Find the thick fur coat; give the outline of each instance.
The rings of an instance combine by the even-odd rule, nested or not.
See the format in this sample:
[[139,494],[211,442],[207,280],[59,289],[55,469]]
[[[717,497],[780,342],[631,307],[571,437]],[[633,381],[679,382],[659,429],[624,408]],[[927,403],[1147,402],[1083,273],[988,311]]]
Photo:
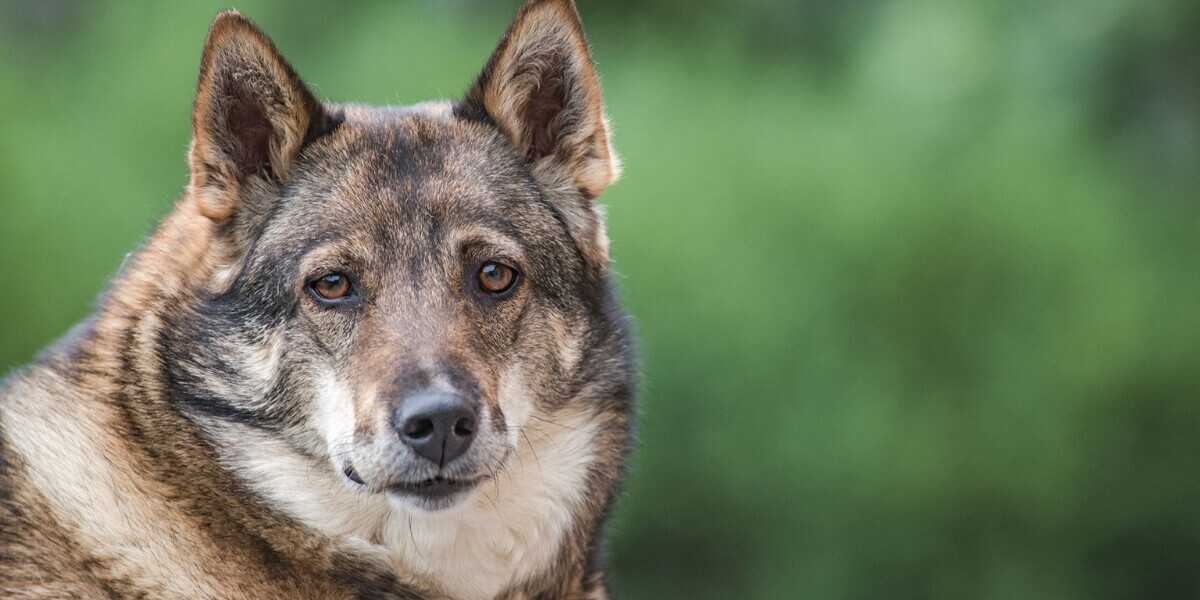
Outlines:
[[523,7],[476,82],[461,100],[382,108],[319,102],[259,28],[238,13],[222,13],[212,25],[203,53],[194,111],[189,188],[150,239],[125,263],[93,315],[31,365],[9,376],[0,393],[0,596],[7,598],[397,598],[605,598],[603,531],[631,444],[634,383],[630,332],[612,290],[606,232],[596,199],[619,174],[597,78],[574,4],[568,0],[533,0]]

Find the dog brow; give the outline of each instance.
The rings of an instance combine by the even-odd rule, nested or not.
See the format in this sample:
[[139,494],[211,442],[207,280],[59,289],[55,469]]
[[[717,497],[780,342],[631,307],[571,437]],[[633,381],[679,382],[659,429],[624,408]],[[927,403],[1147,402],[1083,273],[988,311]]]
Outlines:
[[511,235],[501,229],[478,224],[472,224],[457,228],[453,235],[455,246],[470,242],[480,243],[496,247],[516,258],[523,258],[525,254],[520,243]]

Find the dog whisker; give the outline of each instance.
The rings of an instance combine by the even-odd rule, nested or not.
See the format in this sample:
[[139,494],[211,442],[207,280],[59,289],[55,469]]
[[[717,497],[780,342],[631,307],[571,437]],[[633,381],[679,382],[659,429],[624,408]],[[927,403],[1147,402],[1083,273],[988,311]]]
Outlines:
[[407,516],[407,522],[410,539],[412,542],[413,548],[415,553],[423,558],[423,554],[420,550],[419,545],[417,541],[413,527],[413,523],[411,514]]
[[566,425],[556,422],[552,420],[546,419],[530,413],[529,417],[541,422],[556,426],[565,429],[572,431],[577,431],[577,428]]
[[[494,488],[496,492],[496,499],[499,500],[499,496],[500,492],[498,479],[497,474],[489,464],[486,467],[490,474],[493,481]],[[501,469],[503,470],[503,465],[501,465]]]
[[523,439],[524,439],[530,450],[538,467],[539,476],[543,475],[541,463],[535,449],[524,428],[521,428],[519,431]]

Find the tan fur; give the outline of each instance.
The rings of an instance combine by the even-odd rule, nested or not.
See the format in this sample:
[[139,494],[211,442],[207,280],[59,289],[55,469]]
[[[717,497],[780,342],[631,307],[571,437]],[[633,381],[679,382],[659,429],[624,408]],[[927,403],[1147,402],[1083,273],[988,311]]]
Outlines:
[[[0,388],[0,598],[388,598],[392,599],[605,598],[599,538],[622,472],[632,420],[631,343],[607,281],[607,239],[596,197],[617,175],[598,83],[573,2],[533,0],[520,13],[476,86],[484,96],[393,110],[319,104],[265,35],[236,12],[219,15],[205,43],[194,112],[190,186],[150,239],[122,268],[93,318]],[[458,462],[420,462],[397,435],[396,410],[415,390],[469,395],[479,406],[476,439]],[[319,305],[305,288],[313,273],[353,269],[364,300],[351,311]],[[477,296],[469,271],[491,257],[514,263],[529,280],[504,299]],[[436,510],[397,491],[413,481],[483,478],[453,503]],[[528,107],[549,53],[578,85]],[[326,236],[314,232],[332,219],[339,225]]]

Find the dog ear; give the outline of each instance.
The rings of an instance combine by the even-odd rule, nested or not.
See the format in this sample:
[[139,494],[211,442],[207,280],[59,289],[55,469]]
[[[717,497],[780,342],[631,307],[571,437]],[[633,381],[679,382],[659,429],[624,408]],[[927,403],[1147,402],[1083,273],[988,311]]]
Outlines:
[[486,113],[534,166],[534,173],[553,187],[569,185],[590,199],[600,195],[619,175],[619,162],[611,147],[599,80],[595,70],[579,16],[572,0],[530,0],[519,12],[463,103],[469,111]]
[[234,11],[219,13],[212,25],[204,48],[193,115],[193,139],[190,152],[191,180],[190,189],[204,215],[219,222],[232,215],[253,187],[286,182],[293,162],[305,142],[325,127],[325,114],[320,104],[277,50],[271,40],[247,18]]

